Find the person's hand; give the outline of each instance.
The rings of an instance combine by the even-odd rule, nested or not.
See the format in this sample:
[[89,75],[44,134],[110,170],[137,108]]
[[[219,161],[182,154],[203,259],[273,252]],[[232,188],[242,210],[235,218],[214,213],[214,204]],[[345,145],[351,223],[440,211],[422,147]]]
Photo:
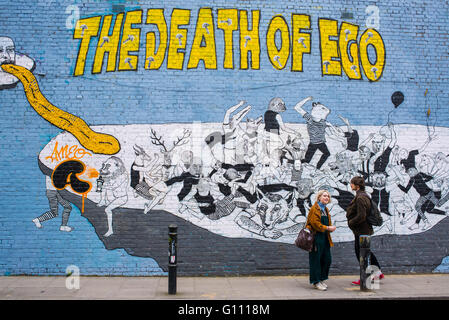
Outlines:
[[340,115],[337,116],[347,125],[349,125],[349,120],[348,119],[343,117]]
[[336,230],[336,226],[328,226],[328,231],[331,232],[335,231]]

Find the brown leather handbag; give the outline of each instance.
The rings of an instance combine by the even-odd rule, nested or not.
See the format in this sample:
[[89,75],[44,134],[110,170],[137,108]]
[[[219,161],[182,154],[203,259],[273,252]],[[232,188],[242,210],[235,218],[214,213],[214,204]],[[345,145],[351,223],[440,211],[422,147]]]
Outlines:
[[300,231],[295,241],[295,245],[299,248],[300,248],[308,252],[310,252],[313,250],[314,244],[315,231],[313,229],[311,230],[307,228],[307,227],[309,220],[309,215],[308,214],[306,222],[304,226]]
[[295,244],[297,247],[309,252],[313,251],[315,232],[308,229],[309,228],[303,227],[305,228],[301,229],[295,241]]

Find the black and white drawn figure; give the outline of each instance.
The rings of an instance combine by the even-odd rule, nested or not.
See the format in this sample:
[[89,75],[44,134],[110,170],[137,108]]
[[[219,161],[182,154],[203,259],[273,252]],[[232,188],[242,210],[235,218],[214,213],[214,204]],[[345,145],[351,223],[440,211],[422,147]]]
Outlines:
[[[11,38],[2,36],[4,37],[0,37],[0,65],[5,64],[12,64],[24,67],[32,72],[35,68],[35,64],[34,60],[24,54],[16,52],[14,41]],[[0,66],[0,89],[6,89],[15,87],[19,81],[19,79],[9,73],[3,71]]]
[[46,195],[48,199],[49,203],[50,210],[32,220],[37,228],[43,228],[42,223],[51,219],[56,218],[59,214],[59,204],[63,206],[62,218],[62,222],[60,227],[60,231],[66,232],[70,232],[75,228],[68,226],[68,222],[72,208],[70,202],[63,197],[59,191],[53,185],[50,176],[46,176]]
[[[236,188],[232,187],[230,193],[223,196],[218,190],[214,190],[210,180],[210,178],[203,178],[205,177],[199,179],[198,184],[193,187],[191,192],[184,199],[181,203],[181,207],[180,212],[183,214],[189,213],[201,219],[201,214],[211,220],[218,220],[231,214],[238,206],[235,198],[239,196]],[[238,178],[238,176],[234,176],[234,178]],[[227,170],[233,170],[232,168]]]
[[359,147],[359,136],[358,131],[351,126],[349,121],[348,118],[344,118],[343,116],[339,115],[339,118],[344,122],[347,127],[347,131],[344,131],[344,138],[342,142],[344,149],[353,152],[357,152]]
[[[431,189],[435,192],[436,196],[440,199],[443,194],[447,194],[449,190],[449,164],[446,154],[439,152],[434,155],[423,154],[418,164],[418,169],[422,172],[427,174],[433,177],[433,178],[428,184]],[[441,202],[445,203],[446,201]]]
[[146,212],[153,209],[157,205],[158,205],[163,198],[170,192],[174,185],[178,183],[182,183],[182,187],[179,191],[177,195],[178,200],[180,203],[191,193],[193,188],[198,184],[202,176],[203,166],[201,159],[193,158],[192,165],[189,166],[189,170],[182,173],[181,175],[172,177],[168,180],[163,180],[161,184],[163,184],[162,189],[164,189],[160,193],[145,209]]
[[[167,188],[164,182],[164,172],[163,163],[159,161],[160,157],[157,153],[155,153],[153,159],[148,156],[144,159],[144,163],[142,166],[132,165],[133,170],[139,172],[139,174],[143,174],[143,178],[136,187],[137,194],[149,201],[144,204],[144,214],[148,213],[149,210],[152,203],[159,204],[163,203],[166,194]],[[158,199],[156,203],[155,199]]]
[[104,236],[104,237],[108,237],[113,234],[113,210],[126,204],[128,200],[127,188],[128,186],[129,180],[127,172],[122,160],[115,156],[110,156],[102,165],[102,167],[99,172],[104,181],[101,194],[101,198],[97,206],[106,206],[105,211],[107,218],[108,229]]
[[241,170],[239,172],[235,167],[223,164],[221,168],[213,170],[209,175],[211,179],[216,185],[223,197],[228,197],[228,201],[233,201],[235,197],[241,204],[246,203],[245,207],[250,205],[248,203],[255,203],[257,200],[256,186],[253,180],[253,173],[252,166],[248,165],[235,166]]
[[371,156],[371,151],[369,147],[365,145],[360,145],[358,149],[358,157],[356,157],[355,161],[354,161],[357,167],[357,169],[358,175],[362,176],[365,180],[367,184],[370,173],[369,170],[369,160]]
[[163,156],[163,161],[161,164],[161,168],[163,179],[167,180],[176,175],[175,170],[175,164],[174,166],[173,161],[175,150],[189,143],[191,134],[190,130],[184,128],[182,136],[177,136],[176,140],[172,142],[172,147],[167,147],[165,141],[162,136],[158,136],[156,131],[152,128],[151,131],[150,138],[153,145],[160,147],[160,151]]
[[[421,230],[425,230],[431,227],[431,226],[425,214],[426,212],[439,215],[446,215],[446,212],[437,208],[445,204],[448,199],[444,195],[441,199],[441,187],[438,187],[437,191],[430,187],[433,185],[430,182],[435,179],[435,177],[418,170],[421,166],[417,164],[415,159],[418,154],[421,153],[432,139],[430,135],[429,137],[421,148],[409,152],[407,158],[402,159],[401,162],[410,178],[406,187],[401,184],[397,185],[404,193],[408,194],[409,190],[413,187],[419,195],[419,197],[416,201],[415,205],[415,209],[418,214],[415,224],[410,227],[411,230],[417,229],[422,219],[423,222]],[[437,171],[430,170],[430,173],[437,173]],[[427,159],[427,157],[423,157],[423,159]]]
[[149,187],[144,178],[144,168],[154,165],[153,161],[154,162],[158,160],[156,156],[152,159],[145,151],[143,148],[137,145],[133,145],[133,149],[135,153],[135,159],[131,167],[130,172],[130,185],[134,193],[134,197],[140,196],[148,199],[151,197],[148,191]]
[[256,165],[255,170],[255,179],[259,185],[260,184],[267,185],[279,183],[284,183],[285,181],[291,173],[286,170],[281,165],[281,157],[283,153],[281,149],[273,149],[270,154],[269,157],[265,158],[264,162]]
[[435,159],[434,166],[434,170],[435,170],[432,175],[433,175],[435,179],[448,178],[449,176],[449,156],[443,153],[443,152],[439,152],[435,154],[434,159]]
[[364,143],[368,143],[371,139],[372,150],[368,164],[369,175],[368,178],[367,185],[373,187],[372,197],[373,201],[379,205],[379,210],[383,213],[389,216],[391,215],[389,211],[389,193],[386,189],[386,187],[388,176],[387,167],[390,162],[390,156],[394,147],[396,146],[397,138],[393,123],[391,122],[381,128],[378,133],[370,134],[368,138]]
[[215,202],[217,197],[212,193],[209,178],[199,178],[198,184],[194,185],[192,189],[189,193],[180,203],[179,212],[184,215],[186,214],[190,214],[200,219],[201,219],[205,216],[209,216],[215,214],[216,210],[216,206]]
[[309,137],[309,144],[302,163],[310,163],[314,155],[317,150],[321,151],[322,155],[316,165],[316,169],[321,169],[322,166],[330,156],[330,152],[326,144],[326,134],[333,139],[340,139],[344,137],[344,133],[341,129],[334,126],[326,120],[331,111],[329,108],[318,102],[312,102],[312,109],[310,113],[304,110],[303,107],[307,102],[312,100],[314,97],[307,97],[295,105],[294,109],[307,121],[307,129]]
[[249,208],[245,209],[238,214],[235,219],[236,224],[242,228],[266,238],[277,239],[285,235],[297,234],[304,224],[303,222],[296,222],[288,216],[292,209],[291,204],[288,204],[285,197],[277,193],[267,193],[258,203],[256,208]]
[[282,149],[284,146],[284,142],[281,136],[284,133],[288,133],[296,135],[296,132],[285,125],[282,118],[281,113],[286,112],[286,106],[284,101],[280,97],[275,97],[269,101],[267,110],[264,115],[264,152],[266,157],[270,157],[272,152],[277,149]]
[[[409,228],[412,230],[417,229],[422,219],[423,221],[422,230],[426,230],[431,226],[424,212],[439,214],[444,214],[446,213],[436,209],[433,209],[439,202],[434,193],[427,185],[426,183],[430,181],[433,177],[430,176],[418,171],[415,167],[412,167],[407,170],[407,174],[411,177],[406,187],[399,185],[399,187],[404,193],[408,193],[412,187],[419,193],[419,197],[415,204],[415,209],[418,213],[418,216],[416,220],[414,225]],[[430,201],[432,205],[429,207],[426,203]]]
[[[434,206],[441,207],[446,204],[449,200],[449,172],[445,170],[448,168],[448,162],[447,157],[443,152],[439,152],[432,156],[428,154],[423,154],[420,159],[420,160],[416,165],[420,172],[424,174],[428,175],[432,177],[432,179],[426,183],[433,192],[438,201],[439,202]],[[445,211],[432,209],[436,213],[447,212],[449,208],[447,206],[444,208],[439,208]],[[429,202],[422,206],[429,208]],[[430,205],[431,209],[434,204],[435,203],[431,203]]]
[[[397,199],[393,200],[391,208],[392,208],[394,218],[399,219],[399,221],[400,225],[404,225],[405,226],[416,216],[416,212],[413,204],[408,198],[404,198],[402,199]],[[394,232],[396,230],[390,230]]]
[[213,157],[218,161],[230,164],[237,164],[238,160],[237,157],[236,140],[240,134],[241,129],[239,124],[251,109],[249,105],[237,112],[237,110],[243,106],[246,102],[241,100],[238,104],[228,108],[225,114],[222,125],[222,132],[216,131],[208,135],[205,139],[205,141],[209,148]]
[[188,172],[193,164],[194,156],[193,152],[190,150],[185,150],[181,152],[180,160],[176,165],[174,171],[174,176],[179,176],[186,172]]
[[313,203],[312,202],[313,187],[313,183],[312,179],[308,178],[301,178],[295,182],[296,188],[294,189],[293,194],[294,200],[296,200],[296,204],[300,211],[300,214],[305,217],[307,216],[307,213],[310,209]]
[[338,116],[345,124],[347,128],[346,131],[341,130],[336,128],[337,134],[333,137],[340,142],[343,148],[343,150],[336,153],[335,157],[338,158],[342,153],[346,157],[348,161],[348,165],[356,171],[359,164],[360,159],[359,148],[359,135],[358,130],[354,129],[350,124],[349,119],[339,115]]
[[259,127],[263,121],[262,116],[255,119],[249,118],[248,117],[244,128],[242,128],[240,123],[241,130],[243,130],[242,139],[241,138],[242,143],[237,144],[237,162],[242,163],[241,159],[243,158],[243,163],[248,163],[255,164],[263,159],[263,148],[261,136],[258,131]]
[[304,157],[306,150],[305,144],[304,143],[300,134],[298,133],[297,135],[293,137],[293,138],[289,135],[284,146],[282,150],[283,152],[282,159],[286,158],[289,163],[293,163],[297,161],[301,161]]
[[355,176],[357,172],[357,168],[353,160],[352,155],[347,152],[343,151],[335,154],[335,161],[328,164],[329,169],[328,173],[336,179],[349,186],[350,179]]

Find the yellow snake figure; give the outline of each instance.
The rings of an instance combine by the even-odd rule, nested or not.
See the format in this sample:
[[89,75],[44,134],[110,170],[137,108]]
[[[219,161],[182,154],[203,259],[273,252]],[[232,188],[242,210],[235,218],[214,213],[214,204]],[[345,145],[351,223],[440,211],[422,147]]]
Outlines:
[[79,141],[82,146],[91,151],[98,154],[106,154],[110,155],[115,154],[120,150],[120,145],[117,139],[111,135],[99,133],[92,130],[83,119],[66,112],[51,104],[43,95],[40,90],[35,76],[27,69],[21,66],[10,64],[5,64],[0,67],[5,71],[17,77],[23,85],[27,100],[37,113],[50,123],[63,130],[70,132]]

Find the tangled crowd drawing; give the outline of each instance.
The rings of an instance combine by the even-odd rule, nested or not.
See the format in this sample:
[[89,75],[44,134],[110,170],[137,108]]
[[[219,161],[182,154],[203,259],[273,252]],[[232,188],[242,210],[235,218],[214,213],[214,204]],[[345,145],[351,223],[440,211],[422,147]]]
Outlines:
[[[426,231],[447,215],[445,205],[449,197],[449,160],[447,155],[435,148],[438,139],[447,132],[434,126],[413,126],[414,130],[422,130],[424,134],[413,140],[406,135],[411,125],[396,125],[389,121],[382,127],[353,127],[348,118],[338,115],[344,125],[331,123],[327,119],[332,110],[309,96],[293,106],[301,122],[285,123],[282,116],[287,107],[282,99],[277,97],[269,100],[266,112],[255,118],[248,117],[252,107],[243,101],[227,109],[222,123],[192,124],[141,125],[137,128],[126,126],[114,126],[114,134],[122,144],[122,150],[114,156],[94,155],[83,159],[87,167],[97,168],[100,176],[93,184],[101,184],[100,189],[86,194],[107,214],[108,230],[103,237],[114,236],[114,217],[124,207],[140,209],[143,215],[151,215],[153,210],[164,210],[202,227],[227,237],[251,237],[264,240],[291,243],[304,223],[309,209],[314,202],[317,190],[328,189],[332,194],[331,213],[338,230],[335,235],[336,241],[349,241],[352,237],[346,221],[345,210],[353,196],[349,182],[354,175],[363,176],[367,182],[367,190],[378,205],[385,221],[384,225],[376,230],[376,234],[408,234]],[[392,99],[403,98],[397,91]],[[63,144],[65,139],[63,135],[56,138]],[[38,217],[39,223],[46,220]]]

